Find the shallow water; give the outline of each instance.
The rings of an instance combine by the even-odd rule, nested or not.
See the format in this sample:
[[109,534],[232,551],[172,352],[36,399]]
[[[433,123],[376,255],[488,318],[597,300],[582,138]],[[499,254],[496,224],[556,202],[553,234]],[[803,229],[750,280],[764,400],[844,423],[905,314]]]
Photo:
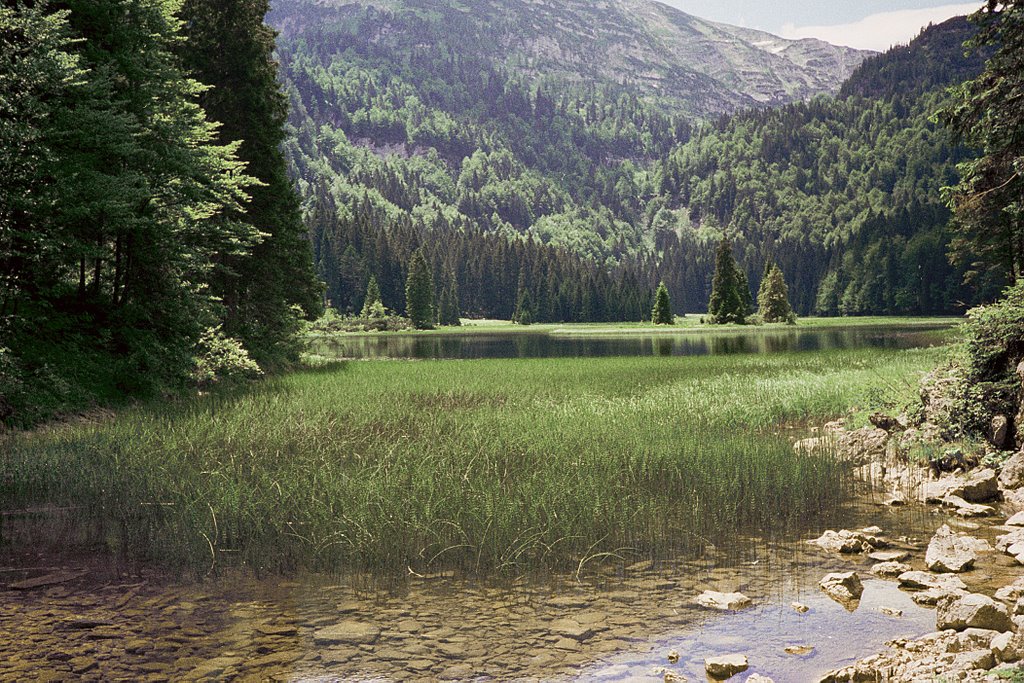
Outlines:
[[[666,669],[702,681],[704,657],[728,652],[748,655],[752,671],[770,675],[778,681],[804,681],[882,649],[887,639],[919,636],[934,629],[934,611],[916,606],[893,582],[871,579],[867,557],[831,555],[804,542],[828,527],[879,525],[896,547],[910,550],[913,568],[922,568],[926,540],[947,517],[922,507],[887,509],[862,500],[792,537],[780,540],[738,539],[731,548],[709,548],[699,557],[659,564],[630,558],[575,576],[524,579],[501,585],[476,583],[447,576],[407,577],[388,587],[375,586],[362,577],[258,580],[226,577],[199,584],[172,584],[152,576],[142,586],[139,579],[92,574],[84,580],[36,592],[0,591],[0,680],[22,680],[42,671],[77,680],[362,680],[477,679],[662,680]],[[859,570],[866,592],[853,612],[826,598],[816,585],[825,572]],[[976,570],[962,576],[973,588],[1004,584],[1018,573],[1010,558],[993,553],[983,556]],[[755,605],[733,614],[705,610],[693,604],[694,597],[704,590],[743,591]],[[322,629],[347,624],[337,642],[325,642]],[[787,645],[813,645],[809,655],[787,655]],[[899,619],[879,612],[882,605],[905,611]],[[804,602],[811,610],[800,615],[789,607],[792,601]],[[997,531],[982,528],[972,533],[990,539]],[[681,660],[671,665],[666,656],[674,648]],[[10,580],[22,576],[7,569]]]
[[312,353],[329,358],[352,359],[404,358],[413,359],[446,359],[653,356],[681,356],[801,352],[869,348],[903,349],[934,345],[945,341],[941,333],[947,326],[919,326],[901,328],[896,326],[813,329],[757,329],[735,332],[682,329],[678,332],[611,334],[589,333],[585,330],[568,334],[545,330],[536,332],[521,329],[505,332],[470,334],[432,334],[344,335],[314,340],[309,349]]

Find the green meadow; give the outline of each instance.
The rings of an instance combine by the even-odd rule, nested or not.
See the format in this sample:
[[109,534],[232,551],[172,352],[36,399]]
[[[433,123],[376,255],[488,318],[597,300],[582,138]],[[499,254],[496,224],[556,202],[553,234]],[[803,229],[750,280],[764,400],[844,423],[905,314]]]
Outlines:
[[[942,349],[898,350],[875,349],[754,355],[454,361],[389,361],[333,363],[273,378],[248,388],[125,410],[111,419],[0,437],[0,500],[9,512],[6,533],[28,542],[73,539],[129,561],[146,561],[202,575],[232,566],[272,572],[310,571],[395,573],[454,570],[471,574],[520,574],[539,570],[578,571],[611,560],[674,555],[744,534],[773,535],[797,528],[839,505],[849,489],[846,470],[830,458],[795,453],[790,444],[802,426],[909,399],[921,374],[939,361]],[[62,516],[46,512],[57,507],[74,511]]]

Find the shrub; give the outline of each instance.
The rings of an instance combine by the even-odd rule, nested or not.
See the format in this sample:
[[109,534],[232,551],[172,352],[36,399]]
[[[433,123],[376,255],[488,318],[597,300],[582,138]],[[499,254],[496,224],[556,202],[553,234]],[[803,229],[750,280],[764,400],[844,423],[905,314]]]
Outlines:
[[205,330],[196,345],[193,377],[198,385],[209,385],[222,381],[236,381],[256,378],[263,374],[259,366],[250,356],[239,340],[226,336],[219,325]]

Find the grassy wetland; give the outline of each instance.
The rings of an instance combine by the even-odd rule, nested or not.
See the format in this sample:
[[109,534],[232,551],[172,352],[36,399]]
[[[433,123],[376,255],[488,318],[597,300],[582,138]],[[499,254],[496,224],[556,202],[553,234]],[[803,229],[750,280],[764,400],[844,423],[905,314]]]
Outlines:
[[[794,428],[908,396],[922,373],[936,364],[941,349],[863,349],[808,353],[748,354],[678,358],[637,357],[420,362],[402,361],[332,363],[266,381],[254,388],[213,394],[158,408],[144,405],[97,424],[82,424],[0,437],[0,496],[8,510],[44,510],[37,525],[21,524],[26,541],[74,538],[131,561],[151,561],[203,576],[234,565],[262,571],[368,571],[383,575],[453,570],[478,575],[516,575],[544,570],[580,572],[606,561],[681,553],[743,533],[769,536],[790,530],[839,505],[848,489],[845,470],[831,459],[795,453],[790,444]],[[49,507],[73,509],[65,528],[44,511]],[[32,520],[32,513],[8,513],[8,520]]]

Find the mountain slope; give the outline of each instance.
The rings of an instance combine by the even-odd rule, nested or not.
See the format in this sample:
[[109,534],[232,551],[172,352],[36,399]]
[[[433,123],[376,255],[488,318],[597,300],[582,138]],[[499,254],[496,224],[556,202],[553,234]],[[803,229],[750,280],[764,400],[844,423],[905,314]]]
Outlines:
[[869,53],[813,40],[790,41],[762,32],[706,21],[651,0],[400,0],[355,3],[305,0],[276,0],[271,20],[280,28],[284,41],[315,35],[322,25],[349,28],[332,34],[337,42],[320,48],[360,50],[371,47],[375,53],[394,54],[432,48],[449,52],[453,58],[469,58],[534,79],[566,83],[625,84],[636,94],[657,99],[661,105],[690,115],[707,116],[759,105],[778,105],[833,91]]
[[[571,80],[566,63],[599,71],[615,40],[640,39],[629,31],[623,2],[598,4],[598,11],[618,13],[599,29],[586,29],[580,14],[535,1],[536,12],[497,13],[484,34],[473,12],[492,5],[482,1],[406,0],[396,11],[360,5],[328,6],[285,0],[295,11],[278,15],[282,72],[293,111],[286,153],[304,196],[319,269],[335,306],[358,310],[370,274],[378,276],[386,307],[401,308],[404,259],[422,243],[439,280],[454,268],[465,313],[508,318],[522,285],[534,301],[552,301],[537,319],[640,318],[659,279],[666,280],[676,312],[699,311],[707,304],[714,244],[728,234],[755,290],[767,258],[782,264],[797,312],[935,313],[973,297],[945,260],[947,215],[938,190],[956,179],[954,164],[966,153],[929,120],[949,85],[980,68],[980,59],[966,60],[959,45],[970,29],[962,19],[932,28],[911,45],[869,60],[847,82],[843,97],[820,96],[776,108],[761,107],[698,124],[640,86],[608,80]],[[781,43],[756,32],[741,32],[744,44],[818,60],[812,45]],[[493,37],[522,35],[497,65]],[[562,51],[563,32],[592,47]],[[698,33],[686,15],[669,16]],[[600,301],[585,301],[584,293],[601,290]]]

